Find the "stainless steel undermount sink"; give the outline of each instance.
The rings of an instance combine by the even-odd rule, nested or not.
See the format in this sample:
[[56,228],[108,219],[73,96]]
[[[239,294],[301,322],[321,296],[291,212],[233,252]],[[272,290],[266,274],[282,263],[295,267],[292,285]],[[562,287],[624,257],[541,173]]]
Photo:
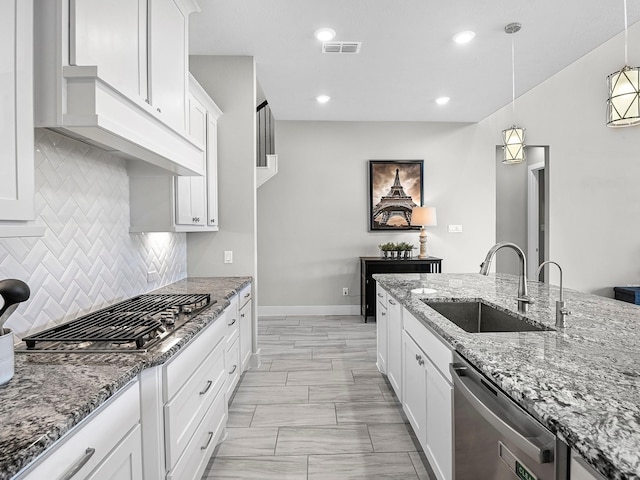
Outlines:
[[503,332],[544,331],[554,330],[554,329],[538,323],[532,323],[507,312],[502,311],[481,301],[463,301],[449,302],[429,300],[423,300],[425,304],[465,331],[472,333]]

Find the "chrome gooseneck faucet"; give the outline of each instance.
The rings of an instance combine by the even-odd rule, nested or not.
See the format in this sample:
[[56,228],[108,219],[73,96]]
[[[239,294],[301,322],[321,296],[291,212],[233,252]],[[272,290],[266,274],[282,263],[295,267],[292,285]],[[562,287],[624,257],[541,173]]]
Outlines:
[[492,259],[500,248],[507,247],[513,249],[518,255],[520,262],[518,292],[516,300],[518,301],[518,311],[525,314],[529,305],[535,302],[528,294],[526,276],[527,267],[526,264],[526,257],[522,249],[515,244],[510,242],[499,242],[490,249],[484,261],[481,265],[480,274],[488,275]]
[[565,300],[564,302],[563,297],[563,288],[562,273],[562,269],[559,264],[553,261],[545,261],[539,265],[536,276],[538,277],[541,271],[545,265],[549,264],[553,264],[557,266],[559,270],[560,274],[560,294],[559,301],[556,301],[556,327],[566,327],[566,316],[572,313],[566,308]]

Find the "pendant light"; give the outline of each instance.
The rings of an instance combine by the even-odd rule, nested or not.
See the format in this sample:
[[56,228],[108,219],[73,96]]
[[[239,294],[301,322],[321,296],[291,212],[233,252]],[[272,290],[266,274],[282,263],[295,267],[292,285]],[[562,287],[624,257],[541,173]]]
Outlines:
[[627,7],[626,0],[624,0],[624,16],[625,30],[624,43],[625,45],[624,56],[625,65],[622,69],[608,76],[607,81],[609,96],[607,102],[607,126],[612,127],[623,127],[636,125],[640,123],[640,67],[629,67],[627,55],[628,54]]
[[[511,127],[502,131],[503,149],[503,159],[502,163],[507,164],[517,164],[522,163],[525,159],[524,143],[525,137],[525,129],[515,125],[515,54],[514,41],[512,36],[511,48],[512,70],[512,115],[514,123]],[[521,30],[521,23],[509,23],[504,29],[506,33],[512,35]]]

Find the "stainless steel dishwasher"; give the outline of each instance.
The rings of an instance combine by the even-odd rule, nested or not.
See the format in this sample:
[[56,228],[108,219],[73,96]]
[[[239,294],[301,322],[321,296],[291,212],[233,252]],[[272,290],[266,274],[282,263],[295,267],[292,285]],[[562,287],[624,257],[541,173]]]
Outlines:
[[459,354],[454,351],[454,362],[450,367],[454,382],[454,480],[510,480],[514,479],[531,480],[563,480],[568,478],[568,447],[551,432],[520,407],[503,392],[493,384]]

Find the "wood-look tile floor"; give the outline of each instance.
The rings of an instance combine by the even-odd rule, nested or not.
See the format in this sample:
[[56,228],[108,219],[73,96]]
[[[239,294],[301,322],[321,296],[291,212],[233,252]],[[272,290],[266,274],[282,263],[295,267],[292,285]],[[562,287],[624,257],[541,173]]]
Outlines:
[[285,316],[287,317],[260,317],[258,342],[261,349],[261,366],[246,372],[240,382],[230,407],[226,439],[217,447],[202,479],[281,480],[361,480],[384,479],[407,480],[431,480],[435,478],[391,388],[376,366],[376,323],[363,323],[361,316]]

